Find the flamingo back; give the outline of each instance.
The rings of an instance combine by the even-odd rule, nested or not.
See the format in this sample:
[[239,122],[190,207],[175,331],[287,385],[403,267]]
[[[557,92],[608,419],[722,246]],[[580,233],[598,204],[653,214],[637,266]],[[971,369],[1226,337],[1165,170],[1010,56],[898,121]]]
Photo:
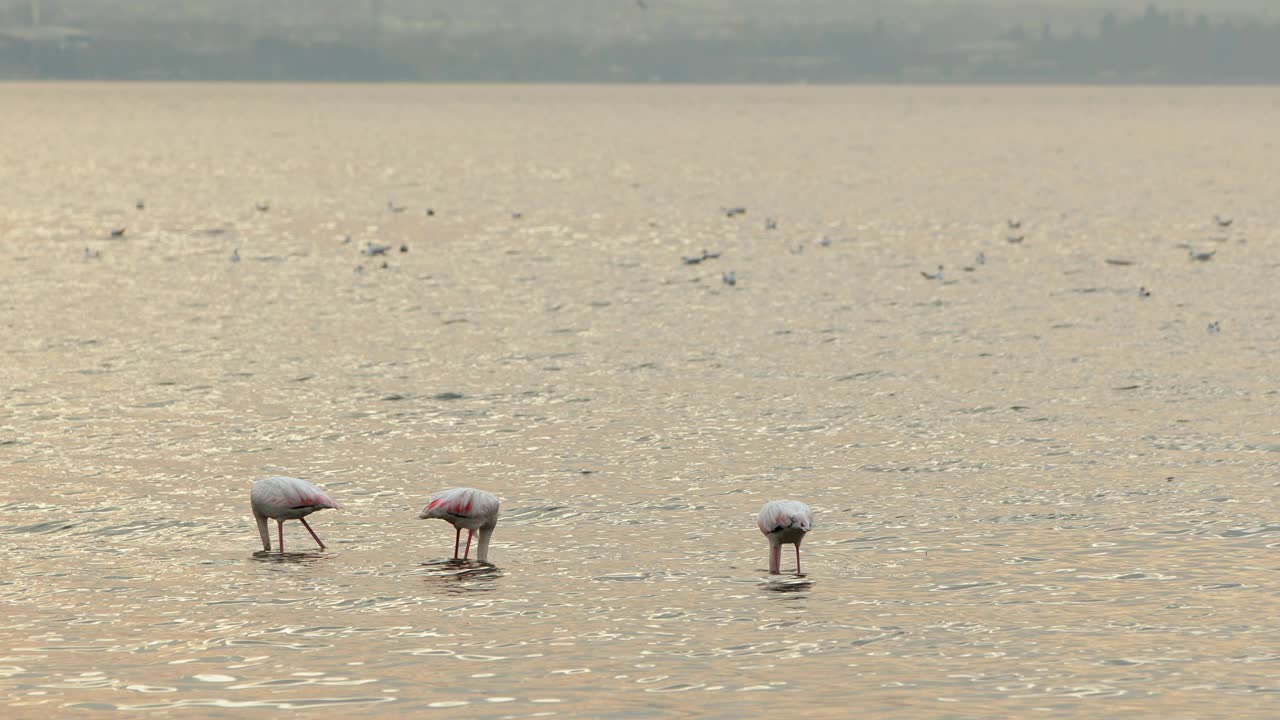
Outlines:
[[462,518],[478,521],[483,524],[496,523],[500,503],[497,497],[490,493],[472,488],[454,488],[434,493],[419,515],[420,519],[441,518],[439,519]]
[[256,515],[272,518],[294,518],[303,516],[317,510],[328,508],[339,509],[338,504],[319,488],[310,482],[297,478],[281,476],[273,476],[255,482],[251,489],[251,505]]
[[790,500],[774,500],[765,503],[758,516],[758,527],[764,535],[783,530],[797,530],[804,534],[813,527],[813,514],[809,507],[802,502]]

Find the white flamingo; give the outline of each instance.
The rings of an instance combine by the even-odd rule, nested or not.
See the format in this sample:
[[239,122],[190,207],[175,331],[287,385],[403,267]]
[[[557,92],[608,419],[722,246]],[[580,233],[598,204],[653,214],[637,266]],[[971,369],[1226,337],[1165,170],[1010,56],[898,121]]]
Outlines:
[[758,516],[758,526],[770,543],[770,574],[780,574],[780,553],[782,544],[794,544],[796,553],[796,574],[800,576],[800,545],[806,533],[813,528],[813,513],[806,504],[791,500],[775,500],[765,503]]
[[472,538],[478,534],[477,558],[480,563],[487,562],[489,543],[498,520],[499,500],[494,494],[471,488],[454,488],[434,493],[419,515],[420,519],[442,519],[452,524],[456,529],[453,559],[458,559],[458,548],[461,530],[465,527],[468,531],[468,538],[462,559],[467,559]]
[[261,537],[264,551],[271,552],[267,520],[274,519],[278,523],[280,552],[284,552],[283,521],[293,519],[299,520],[316,541],[321,550],[325,549],[325,545],[305,520],[305,516],[322,509],[339,507],[333,500],[315,485],[302,479],[280,476],[274,476],[256,481],[251,488],[251,506]]

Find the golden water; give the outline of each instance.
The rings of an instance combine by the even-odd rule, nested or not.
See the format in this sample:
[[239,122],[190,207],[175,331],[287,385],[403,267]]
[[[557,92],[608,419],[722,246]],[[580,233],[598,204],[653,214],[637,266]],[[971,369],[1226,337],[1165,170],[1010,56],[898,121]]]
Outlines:
[[[302,707],[324,717],[749,717],[1276,717],[1280,711],[1278,350],[1280,91],[1268,89],[139,86],[0,85],[0,548],[0,700],[5,718],[128,716],[271,717]],[[320,554],[299,523],[286,524],[287,555],[263,555],[248,504],[248,484],[271,473],[309,478],[345,507],[309,518],[330,549]],[[415,518],[430,492],[459,484],[490,490],[504,501],[488,567],[448,564],[453,528]],[[802,554],[807,577],[767,578],[767,546],[752,517],[767,498],[805,500],[817,517]],[[359,253],[368,241],[394,246],[385,261]],[[1022,218],[1023,243],[1006,242],[1008,217]],[[1197,263],[1188,249],[1218,251]]]

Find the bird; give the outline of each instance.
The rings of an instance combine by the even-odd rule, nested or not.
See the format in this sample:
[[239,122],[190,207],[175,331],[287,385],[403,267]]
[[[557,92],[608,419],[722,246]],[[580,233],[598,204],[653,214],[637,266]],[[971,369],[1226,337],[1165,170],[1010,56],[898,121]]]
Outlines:
[[985,252],[979,252],[975,259],[975,265],[984,265],[986,261]]
[[396,205],[392,200],[388,200],[387,206],[388,210],[394,213],[401,213],[406,210],[406,206],[402,205]]
[[95,250],[90,249],[89,247],[85,247],[82,256],[84,260],[91,260],[100,258],[100,252]]
[[1020,219],[1014,219],[1012,218],[1007,220],[1007,224],[1010,229],[1018,229],[1021,227],[1022,223]]
[[230,257],[230,262],[235,263],[240,262],[241,258],[237,248],[232,250],[233,252]]
[[362,253],[371,257],[373,256],[384,255],[387,253],[391,246],[387,245],[375,244],[368,240],[366,248],[362,250]]
[[780,553],[782,544],[794,544],[796,549],[796,574],[801,575],[799,548],[805,534],[811,530],[813,525],[813,514],[809,507],[802,502],[791,500],[775,500],[765,503],[758,515],[758,527],[770,542],[770,574],[780,574]]
[[261,212],[267,212],[270,208],[270,202],[258,202],[254,205],[256,209]]
[[1017,244],[1022,243],[1025,238],[1025,234],[1021,234],[1019,235],[1010,235],[1006,237],[1007,242],[1013,244]]
[[1207,329],[1208,334],[1216,334],[1220,332],[1220,321],[1213,321],[1208,324]]
[[110,230],[110,237],[117,238],[124,236],[127,228],[125,227],[121,227]]
[[1229,227],[1233,222],[1233,218],[1225,218],[1215,214],[1214,218],[1217,225],[1224,228]]
[[934,273],[929,273],[921,270],[921,275],[925,278],[931,280],[943,280],[944,276],[944,270],[942,265],[939,265],[937,271]]
[[472,538],[478,534],[477,560],[482,563],[487,562],[489,544],[498,519],[499,501],[493,494],[472,488],[454,488],[434,493],[419,515],[419,519],[444,519],[456,528],[453,560],[457,560],[461,532],[464,527],[468,530],[468,540],[461,559],[467,559]]
[[775,230],[777,227],[777,221],[772,218],[767,218],[765,224],[765,230]]
[[426,211],[426,215],[429,216],[434,216],[435,212],[433,208],[427,208]]
[[731,270],[726,272],[722,273],[722,281],[727,285],[731,286],[731,287],[736,285],[736,273]]
[[1146,298],[1151,296],[1151,292],[1143,286],[1140,286],[1138,293],[1139,298]]
[[145,209],[145,201],[142,199],[138,199],[135,203],[135,207],[137,210],[141,210]]
[[1192,260],[1199,261],[1210,261],[1216,252],[1216,250],[1212,251],[1204,251],[1198,252],[1193,249],[1189,250],[1189,255]]
[[740,206],[735,207],[730,207],[722,209],[727,217],[731,218],[736,216],[745,214],[747,210],[746,207]]
[[409,248],[407,244],[408,243],[402,243],[399,248],[399,252],[404,253],[405,253],[409,252]]
[[823,247],[828,247],[832,245],[832,240],[829,236],[825,235],[819,240],[819,245]]
[[250,492],[251,506],[261,537],[264,551],[271,552],[267,519],[273,519],[278,523],[280,552],[284,552],[283,521],[293,519],[299,519],[323,551],[326,547],[306,521],[305,516],[319,510],[339,507],[332,499],[315,485],[305,480],[282,476],[273,476],[255,481]]

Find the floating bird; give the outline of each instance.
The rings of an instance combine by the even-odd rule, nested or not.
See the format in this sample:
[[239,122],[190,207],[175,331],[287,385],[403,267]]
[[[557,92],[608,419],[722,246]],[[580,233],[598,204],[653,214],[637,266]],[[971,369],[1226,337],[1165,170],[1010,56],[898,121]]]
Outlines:
[[796,551],[796,574],[801,575],[799,548],[805,534],[812,529],[813,521],[812,511],[805,503],[789,500],[776,500],[765,503],[758,516],[758,526],[770,543],[770,574],[780,574],[780,553],[782,544],[794,544]]
[[145,203],[143,199],[138,199],[135,203],[135,207],[137,210],[141,210],[145,209]]
[[1146,298],[1151,296],[1151,292],[1143,286],[1140,286],[1138,293],[1139,298]]
[[124,236],[127,228],[125,227],[121,227],[110,230],[110,237],[117,238]]
[[824,235],[819,241],[819,245],[823,247],[828,247],[833,243],[832,239],[828,236]]
[[426,215],[429,216],[434,216],[435,212],[433,208],[427,208],[426,211]]
[[1220,331],[1220,325],[1219,321],[1213,321],[1208,324],[1207,329],[1208,334],[1218,334]]
[[1224,228],[1231,226],[1233,222],[1233,218],[1224,218],[1219,216],[1215,214],[1214,219],[1217,225]]
[[323,551],[326,547],[306,521],[305,516],[319,510],[339,507],[332,499],[312,483],[301,479],[281,476],[273,476],[255,482],[251,489],[251,506],[261,537],[264,551],[271,552],[267,520],[274,519],[278,523],[280,552],[284,552],[283,521],[293,519],[299,519]]
[[240,262],[241,258],[237,247],[231,255],[230,260],[233,264],[234,263]]
[[736,207],[731,207],[723,209],[726,216],[731,218],[736,216],[745,214],[747,210],[746,207],[738,206]]
[[976,265],[985,265],[986,259],[984,252],[979,252],[974,261]]
[[349,234],[345,235],[341,243],[342,244],[349,244],[352,240],[351,236]]
[[1189,249],[1189,255],[1192,260],[1199,261],[1209,261],[1216,254],[1216,250],[1210,251],[1202,251],[1198,252],[1193,249]]
[[521,212],[512,212],[511,214],[511,218],[514,219],[522,219],[523,217],[523,213]]
[[270,208],[270,202],[257,202],[254,207],[260,212],[267,212]]
[[100,252],[95,250],[91,250],[89,247],[85,247],[82,256],[85,261],[89,260],[98,259],[100,256]]
[[409,250],[407,243],[402,243],[400,247],[399,248],[399,252],[402,253],[407,253]]
[[385,255],[392,246],[375,244],[369,241],[366,248],[361,251],[363,255],[374,256]]
[[700,256],[682,256],[682,262],[687,265],[696,265],[706,260],[719,258],[722,253],[718,251],[713,253],[708,251],[704,248]]
[[736,285],[736,274],[733,270],[722,273],[722,281],[727,285],[731,286],[731,287]]
[[406,206],[402,205],[396,205],[392,200],[388,200],[387,206],[388,210],[394,213],[401,213],[406,210]]
[[765,230],[775,230],[777,227],[777,221],[772,218],[767,218],[765,222]]
[[470,488],[455,488],[434,493],[419,515],[420,519],[444,519],[456,528],[453,560],[457,560],[461,529],[467,528],[469,535],[462,559],[467,559],[472,538],[478,534],[477,560],[482,563],[487,562],[489,544],[498,519],[499,501],[497,497],[487,492]]
[[1006,237],[1007,242],[1014,244],[1018,244],[1022,243],[1025,238],[1025,234],[1015,235],[1010,235]]
[[1012,218],[1007,221],[1008,228],[1013,229],[1017,229],[1021,228],[1022,222],[1020,219],[1014,219]]
[[932,280],[943,280],[944,277],[943,266],[939,264],[937,271],[934,273],[929,273],[921,270],[921,275],[927,279]]

